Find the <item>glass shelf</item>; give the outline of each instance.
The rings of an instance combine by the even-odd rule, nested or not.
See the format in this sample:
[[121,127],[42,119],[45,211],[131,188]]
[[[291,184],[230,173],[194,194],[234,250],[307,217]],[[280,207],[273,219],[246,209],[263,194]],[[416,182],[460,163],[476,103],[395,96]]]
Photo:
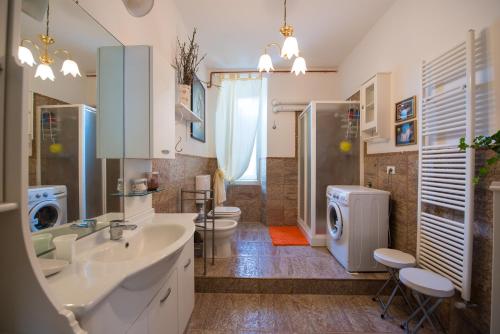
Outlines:
[[138,193],[134,192],[130,192],[125,194],[123,193],[112,193],[111,196],[126,197],[138,197],[145,196],[156,193],[164,191],[166,189],[160,188],[155,190]]

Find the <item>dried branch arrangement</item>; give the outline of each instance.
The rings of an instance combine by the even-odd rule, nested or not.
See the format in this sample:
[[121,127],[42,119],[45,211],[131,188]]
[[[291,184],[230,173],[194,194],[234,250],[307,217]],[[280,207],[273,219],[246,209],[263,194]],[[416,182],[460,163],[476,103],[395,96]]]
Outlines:
[[199,58],[199,45],[195,41],[196,34],[197,30],[195,28],[188,42],[181,43],[179,39],[177,39],[178,48],[178,52],[175,59],[175,66],[177,70],[177,80],[178,84],[192,85],[193,80],[196,73],[198,69],[199,65],[205,58],[206,54]]

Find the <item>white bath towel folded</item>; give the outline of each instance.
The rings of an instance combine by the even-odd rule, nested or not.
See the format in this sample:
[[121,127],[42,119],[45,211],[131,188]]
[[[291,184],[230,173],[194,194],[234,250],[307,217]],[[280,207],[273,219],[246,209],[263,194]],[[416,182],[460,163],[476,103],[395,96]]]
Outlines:
[[226,200],[226,193],[224,179],[224,174],[222,170],[221,169],[217,169],[214,175],[214,195],[215,205],[217,206],[221,206]]

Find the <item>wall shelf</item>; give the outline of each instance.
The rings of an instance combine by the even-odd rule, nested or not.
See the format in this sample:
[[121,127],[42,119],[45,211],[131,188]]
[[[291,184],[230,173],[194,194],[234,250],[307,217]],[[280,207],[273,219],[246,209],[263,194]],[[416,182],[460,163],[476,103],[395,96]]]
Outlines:
[[176,112],[181,116],[183,120],[191,122],[202,122],[202,119],[194,113],[188,107],[181,103],[177,103],[179,104],[176,104]]
[[160,189],[149,191],[142,192],[138,193],[137,192],[121,193],[112,193],[111,196],[124,197],[140,197],[145,196],[156,193],[164,191],[166,189],[161,188]]

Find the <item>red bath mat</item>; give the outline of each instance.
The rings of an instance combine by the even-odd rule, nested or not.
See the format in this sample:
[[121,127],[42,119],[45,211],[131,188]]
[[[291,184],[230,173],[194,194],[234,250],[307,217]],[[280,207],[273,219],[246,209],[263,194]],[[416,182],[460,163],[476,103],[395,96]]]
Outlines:
[[309,244],[299,228],[295,226],[270,226],[269,229],[269,233],[271,237],[274,246],[298,246],[309,245]]

